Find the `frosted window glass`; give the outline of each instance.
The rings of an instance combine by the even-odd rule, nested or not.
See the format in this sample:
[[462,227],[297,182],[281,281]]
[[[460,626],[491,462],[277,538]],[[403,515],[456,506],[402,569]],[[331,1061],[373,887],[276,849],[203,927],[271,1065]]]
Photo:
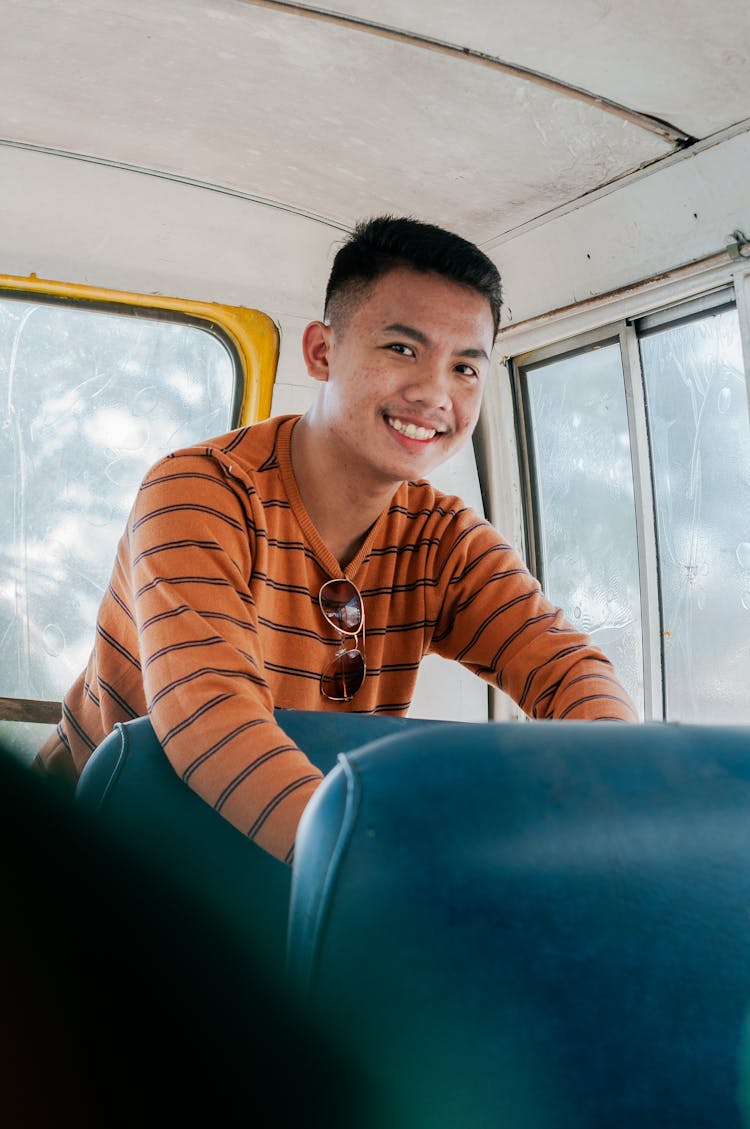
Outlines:
[[54,700],[60,698],[86,662],[93,639],[96,612],[109,577],[117,543],[141,477],[158,456],[184,444],[220,434],[230,427],[236,371],[227,348],[211,332],[185,323],[120,315],[69,306],[0,299],[0,642],[0,695]]
[[632,467],[624,384],[619,345],[611,344],[529,368],[525,374],[529,401],[546,595],[563,609],[571,624],[589,634],[611,660],[643,717],[643,670],[639,578]]
[[733,308],[641,338],[641,351],[651,436],[662,601],[666,715],[670,720],[737,723],[750,723],[750,428],[737,313]]

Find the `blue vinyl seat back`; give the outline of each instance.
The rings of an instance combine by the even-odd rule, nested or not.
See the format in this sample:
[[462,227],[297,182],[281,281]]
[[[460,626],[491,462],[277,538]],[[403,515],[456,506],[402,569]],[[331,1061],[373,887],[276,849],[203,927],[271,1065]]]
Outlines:
[[[147,716],[117,725],[90,757],[78,782],[75,801],[106,824],[107,832],[168,882],[184,888],[186,895],[202,898],[208,912],[217,914],[276,973],[283,974],[291,870],[245,837],[201,799],[174,772]],[[333,767],[340,752],[350,750],[382,736],[437,723],[398,717],[310,711],[278,710],[277,718],[285,731],[324,773]]]
[[298,832],[289,921],[288,976],[293,988],[362,1058],[402,1111],[403,1127],[480,1129],[734,1129],[749,1125],[746,1033],[750,998],[750,729],[651,723],[630,726],[603,722],[445,723],[428,735],[399,733],[343,757],[306,809]]

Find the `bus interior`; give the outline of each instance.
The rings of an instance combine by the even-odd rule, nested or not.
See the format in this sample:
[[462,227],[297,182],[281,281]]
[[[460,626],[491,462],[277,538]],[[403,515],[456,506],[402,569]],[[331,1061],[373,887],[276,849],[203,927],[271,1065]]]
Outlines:
[[[300,358],[303,327],[319,317],[332,256],[358,220],[385,213],[432,221],[474,241],[500,268],[503,313],[474,442],[432,476],[435,485],[465,498],[515,544],[548,595],[613,661],[644,723],[617,734],[529,723],[511,700],[455,664],[427,655],[409,718],[290,718],[329,776],[307,815],[293,876],[269,876],[278,918],[268,952],[287,946],[293,978],[382,1069],[377,1082],[396,1080],[403,1129],[647,1126],[748,1127],[746,916],[750,699],[750,7],[745,0],[686,2],[435,0],[341,0],[334,10],[285,0],[0,0],[0,384],[3,426],[0,442],[0,742],[25,769],[59,718],[63,694],[85,664],[118,539],[142,475],[174,448],[280,413],[305,412],[315,391]],[[145,866],[162,851],[167,884],[189,854],[201,906],[250,934],[245,849],[204,813],[167,777],[146,721],[112,734],[79,799]],[[430,791],[432,806],[412,823],[399,798],[405,788]],[[420,774],[430,749],[445,785],[438,795]],[[464,821],[450,799],[466,786]]]

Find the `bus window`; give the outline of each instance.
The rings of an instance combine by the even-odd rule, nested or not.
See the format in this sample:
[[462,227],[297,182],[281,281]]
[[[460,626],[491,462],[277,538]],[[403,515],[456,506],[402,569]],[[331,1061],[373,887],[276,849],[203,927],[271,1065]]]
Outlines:
[[651,440],[663,629],[664,686],[667,717],[680,721],[747,722],[750,671],[750,432],[737,311],[733,307],[714,313],[699,313],[689,320],[658,326],[646,319],[638,325]]
[[689,722],[741,724],[750,720],[746,689],[750,676],[750,530],[747,499],[750,482],[750,427],[738,315],[731,286],[714,293],[591,335],[568,347],[547,348],[523,357],[516,368],[529,486],[529,537],[535,569],[548,593],[574,624],[582,626],[612,659],[644,717]]
[[246,371],[242,349],[213,321],[165,310],[105,307],[26,295],[0,297],[0,382],[3,422],[0,446],[0,552],[3,566],[0,570],[0,696],[39,702],[59,700],[88,659],[99,602],[109,578],[116,547],[140,480],[151,464],[168,451],[224,432],[242,422],[247,383],[260,374]]
[[615,342],[526,369],[532,459],[539,509],[538,535],[544,572],[543,585],[551,599],[564,608],[572,624],[589,635],[607,653],[642,714],[644,705],[639,576],[632,467],[625,393],[619,344]]

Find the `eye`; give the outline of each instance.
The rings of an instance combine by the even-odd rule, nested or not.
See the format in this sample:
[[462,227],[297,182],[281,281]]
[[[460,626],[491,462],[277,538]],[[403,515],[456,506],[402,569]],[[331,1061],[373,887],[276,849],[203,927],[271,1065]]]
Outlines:
[[415,356],[414,350],[411,346],[398,342],[388,344],[387,349],[388,349],[404,356]]
[[455,366],[456,371],[461,375],[476,379],[480,376],[478,370],[466,363],[462,363]]

